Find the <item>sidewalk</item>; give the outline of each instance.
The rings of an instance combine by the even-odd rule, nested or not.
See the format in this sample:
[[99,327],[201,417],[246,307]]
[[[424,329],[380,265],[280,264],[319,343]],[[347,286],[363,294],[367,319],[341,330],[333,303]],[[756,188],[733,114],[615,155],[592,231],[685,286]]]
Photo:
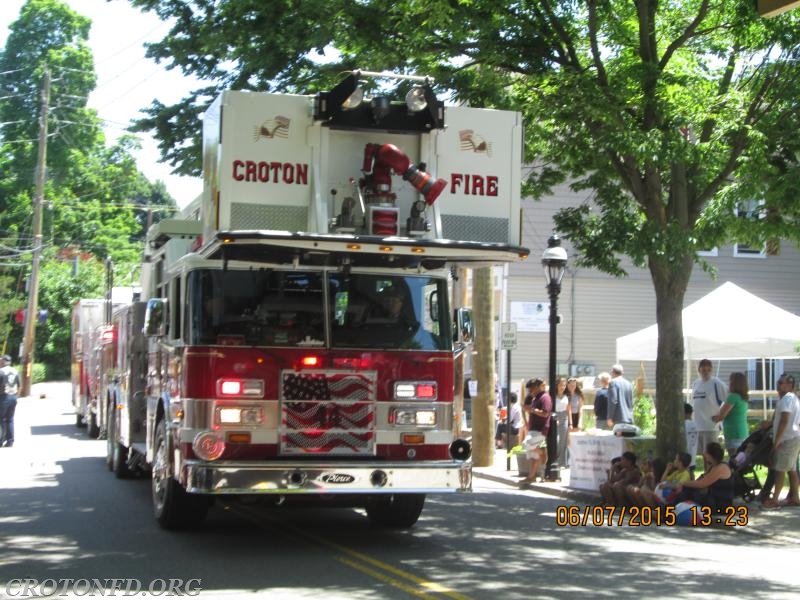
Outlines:
[[46,382],[32,383],[30,396],[21,396],[19,400],[30,398],[31,399],[58,399],[62,398],[69,402],[72,393],[70,381],[46,381]]
[[[600,498],[599,492],[569,488],[569,468],[560,470],[560,481],[532,483],[527,485],[524,489],[531,490],[550,495],[579,502],[590,503],[598,502]],[[519,482],[525,477],[518,474],[516,458],[512,456],[510,462],[510,470],[507,470],[507,454],[505,449],[495,449],[494,465],[486,467],[473,467],[473,476],[509,485],[513,487],[519,487]]]
[[[748,504],[748,526],[727,527],[722,525],[714,526],[714,529],[737,532],[743,535],[756,536],[760,538],[774,538],[789,542],[796,542],[800,523],[800,507],[782,507],[776,510],[767,510],[762,508],[759,502],[755,501]],[[561,474],[561,481],[534,483],[528,485],[522,490],[530,490],[582,504],[591,504],[598,503],[600,499],[599,492],[569,488],[569,469],[562,469]],[[506,470],[507,458],[505,450],[496,450],[494,464],[487,467],[473,467],[473,477],[502,483],[519,490],[519,481],[524,478],[518,474],[516,460],[513,456],[510,465],[512,469]]]

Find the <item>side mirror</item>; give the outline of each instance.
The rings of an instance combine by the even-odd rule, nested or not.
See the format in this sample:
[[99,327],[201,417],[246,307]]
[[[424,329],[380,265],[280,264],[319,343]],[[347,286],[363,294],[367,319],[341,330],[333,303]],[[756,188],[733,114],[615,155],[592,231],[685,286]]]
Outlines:
[[163,337],[166,333],[166,320],[167,300],[162,298],[153,298],[148,300],[145,313],[143,332],[148,337]]
[[455,311],[453,322],[455,327],[454,336],[454,342],[468,344],[473,342],[475,336],[474,323],[472,315],[472,310],[468,308],[460,308]]

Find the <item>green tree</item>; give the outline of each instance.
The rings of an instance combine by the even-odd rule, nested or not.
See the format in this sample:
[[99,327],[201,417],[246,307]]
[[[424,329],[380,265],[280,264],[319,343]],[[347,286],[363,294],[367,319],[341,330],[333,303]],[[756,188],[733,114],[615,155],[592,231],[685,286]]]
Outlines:
[[[250,0],[190,1],[132,0],[132,4],[176,20],[168,37],[148,49],[151,56],[209,81],[209,85],[174,106],[153,105],[140,127],[156,130],[165,157],[184,173],[196,173],[199,166],[199,132],[189,125],[216,92],[225,87],[309,92],[328,85],[335,74],[358,67],[418,72],[435,76],[441,91],[474,105],[519,109],[526,116],[526,159],[537,166],[526,185],[526,192],[540,199],[557,183],[568,181],[576,191],[591,191],[593,202],[557,214],[556,226],[580,253],[580,263],[622,277],[624,256],[650,272],[657,300],[656,313],[660,333],[656,372],[659,455],[672,456],[683,437],[681,382],[683,354],[681,313],[686,288],[695,263],[705,267],[696,252],[730,241],[762,242],[771,238],[798,238],[797,92],[800,81],[800,17],[796,11],[768,20],[759,18],[752,3],[735,0],[529,0],[512,2],[497,0],[372,0],[323,3]],[[743,199],[762,200],[755,219],[737,219],[734,211]]]
[[69,377],[71,353],[67,350],[71,347],[71,311],[76,300],[80,298],[94,298],[103,297],[104,291],[105,271],[102,263],[94,259],[72,261],[59,256],[51,249],[44,258],[40,279],[40,309],[47,312],[47,317],[37,328],[36,348],[34,353],[38,361],[48,364],[48,378],[55,379]]
[[87,97],[96,84],[93,59],[87,43],[91,20],[79,15],[59,0],[29,0],[23,5],[19,18],[11,25],[5,48],[0,55],[0,72],[4,73],[2,84],[4,100],[0,105],[0,121],[8,123],[3,129],[3,152],[13,159],[17,190],[30,189],[35,173],[39,132],[39,119],[43,76],[47,69],[52,73],[49,130],[52,135],[48,140],[48,180],[61,183],[67,176],[67,171],[60,166],[67,165],[75,148],[92,148],[103,142],[99,120],[91,109],[86,108]]
[[[43,83],[46,71],[51,74],[45,183],[42,267],[39,276],[40,286],[39,305],[48,311],[48,320],[37,328],[35,352],[39,360],[48,360],[57,373],[63,373],[69,342],[69,313],[74,301],[90,292],[93,297],[99,295],[93,272],[106,257],[112,258],[119,277],[127,277],[140,260],[148,207],[155,222],[175,210],[175,201],[167,194],[163,183],[151,183],[139,172],[132,154],[138,143],[132,135],[124,136],[108,147],[96,111],[87,107],[88,97],[96,85],[94,61],[87,43],[91,21],[58,0],[27,0],[12,27],[4,49],[0,53],[0,120],[4,125],[0,130],[0,315],[5,318],[1,330],[6,348],[17,351],[22,329],[11,321],[14,312],[26,305],[24,287],[31,256],[32,201],[40,126],[39,113],[44,102]],[[60,262],[73,255],[85,256],[80,282],[70,282],[66,263]]]

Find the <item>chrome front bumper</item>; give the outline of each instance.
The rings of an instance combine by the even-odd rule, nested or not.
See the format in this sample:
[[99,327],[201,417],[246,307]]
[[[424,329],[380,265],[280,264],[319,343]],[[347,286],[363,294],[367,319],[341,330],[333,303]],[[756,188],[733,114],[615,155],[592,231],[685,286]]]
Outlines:
[[472,490],[472,471],[470,462],[445,461],[422,464],[418,463],[348,463],[334,462],[322,465],[312,465],[307,462],[292,461],[252,464],[246,462],[226,461],[213,463],[191,460],[183,464],[182,479],[188,492],[202,494],[371,494],[468,492]]

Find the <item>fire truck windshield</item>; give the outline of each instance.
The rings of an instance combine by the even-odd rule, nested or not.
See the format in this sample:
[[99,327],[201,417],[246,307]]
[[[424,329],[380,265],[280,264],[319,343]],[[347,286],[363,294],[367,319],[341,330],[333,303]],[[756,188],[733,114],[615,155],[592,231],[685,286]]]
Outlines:
[[191,272],[187,278],[188,310],[185,315],[188,341],[192,344],[390,349],[452,350],[446,282],[444,278],[379,274],[264,269],[260,270],[229,269],[199,269]]

